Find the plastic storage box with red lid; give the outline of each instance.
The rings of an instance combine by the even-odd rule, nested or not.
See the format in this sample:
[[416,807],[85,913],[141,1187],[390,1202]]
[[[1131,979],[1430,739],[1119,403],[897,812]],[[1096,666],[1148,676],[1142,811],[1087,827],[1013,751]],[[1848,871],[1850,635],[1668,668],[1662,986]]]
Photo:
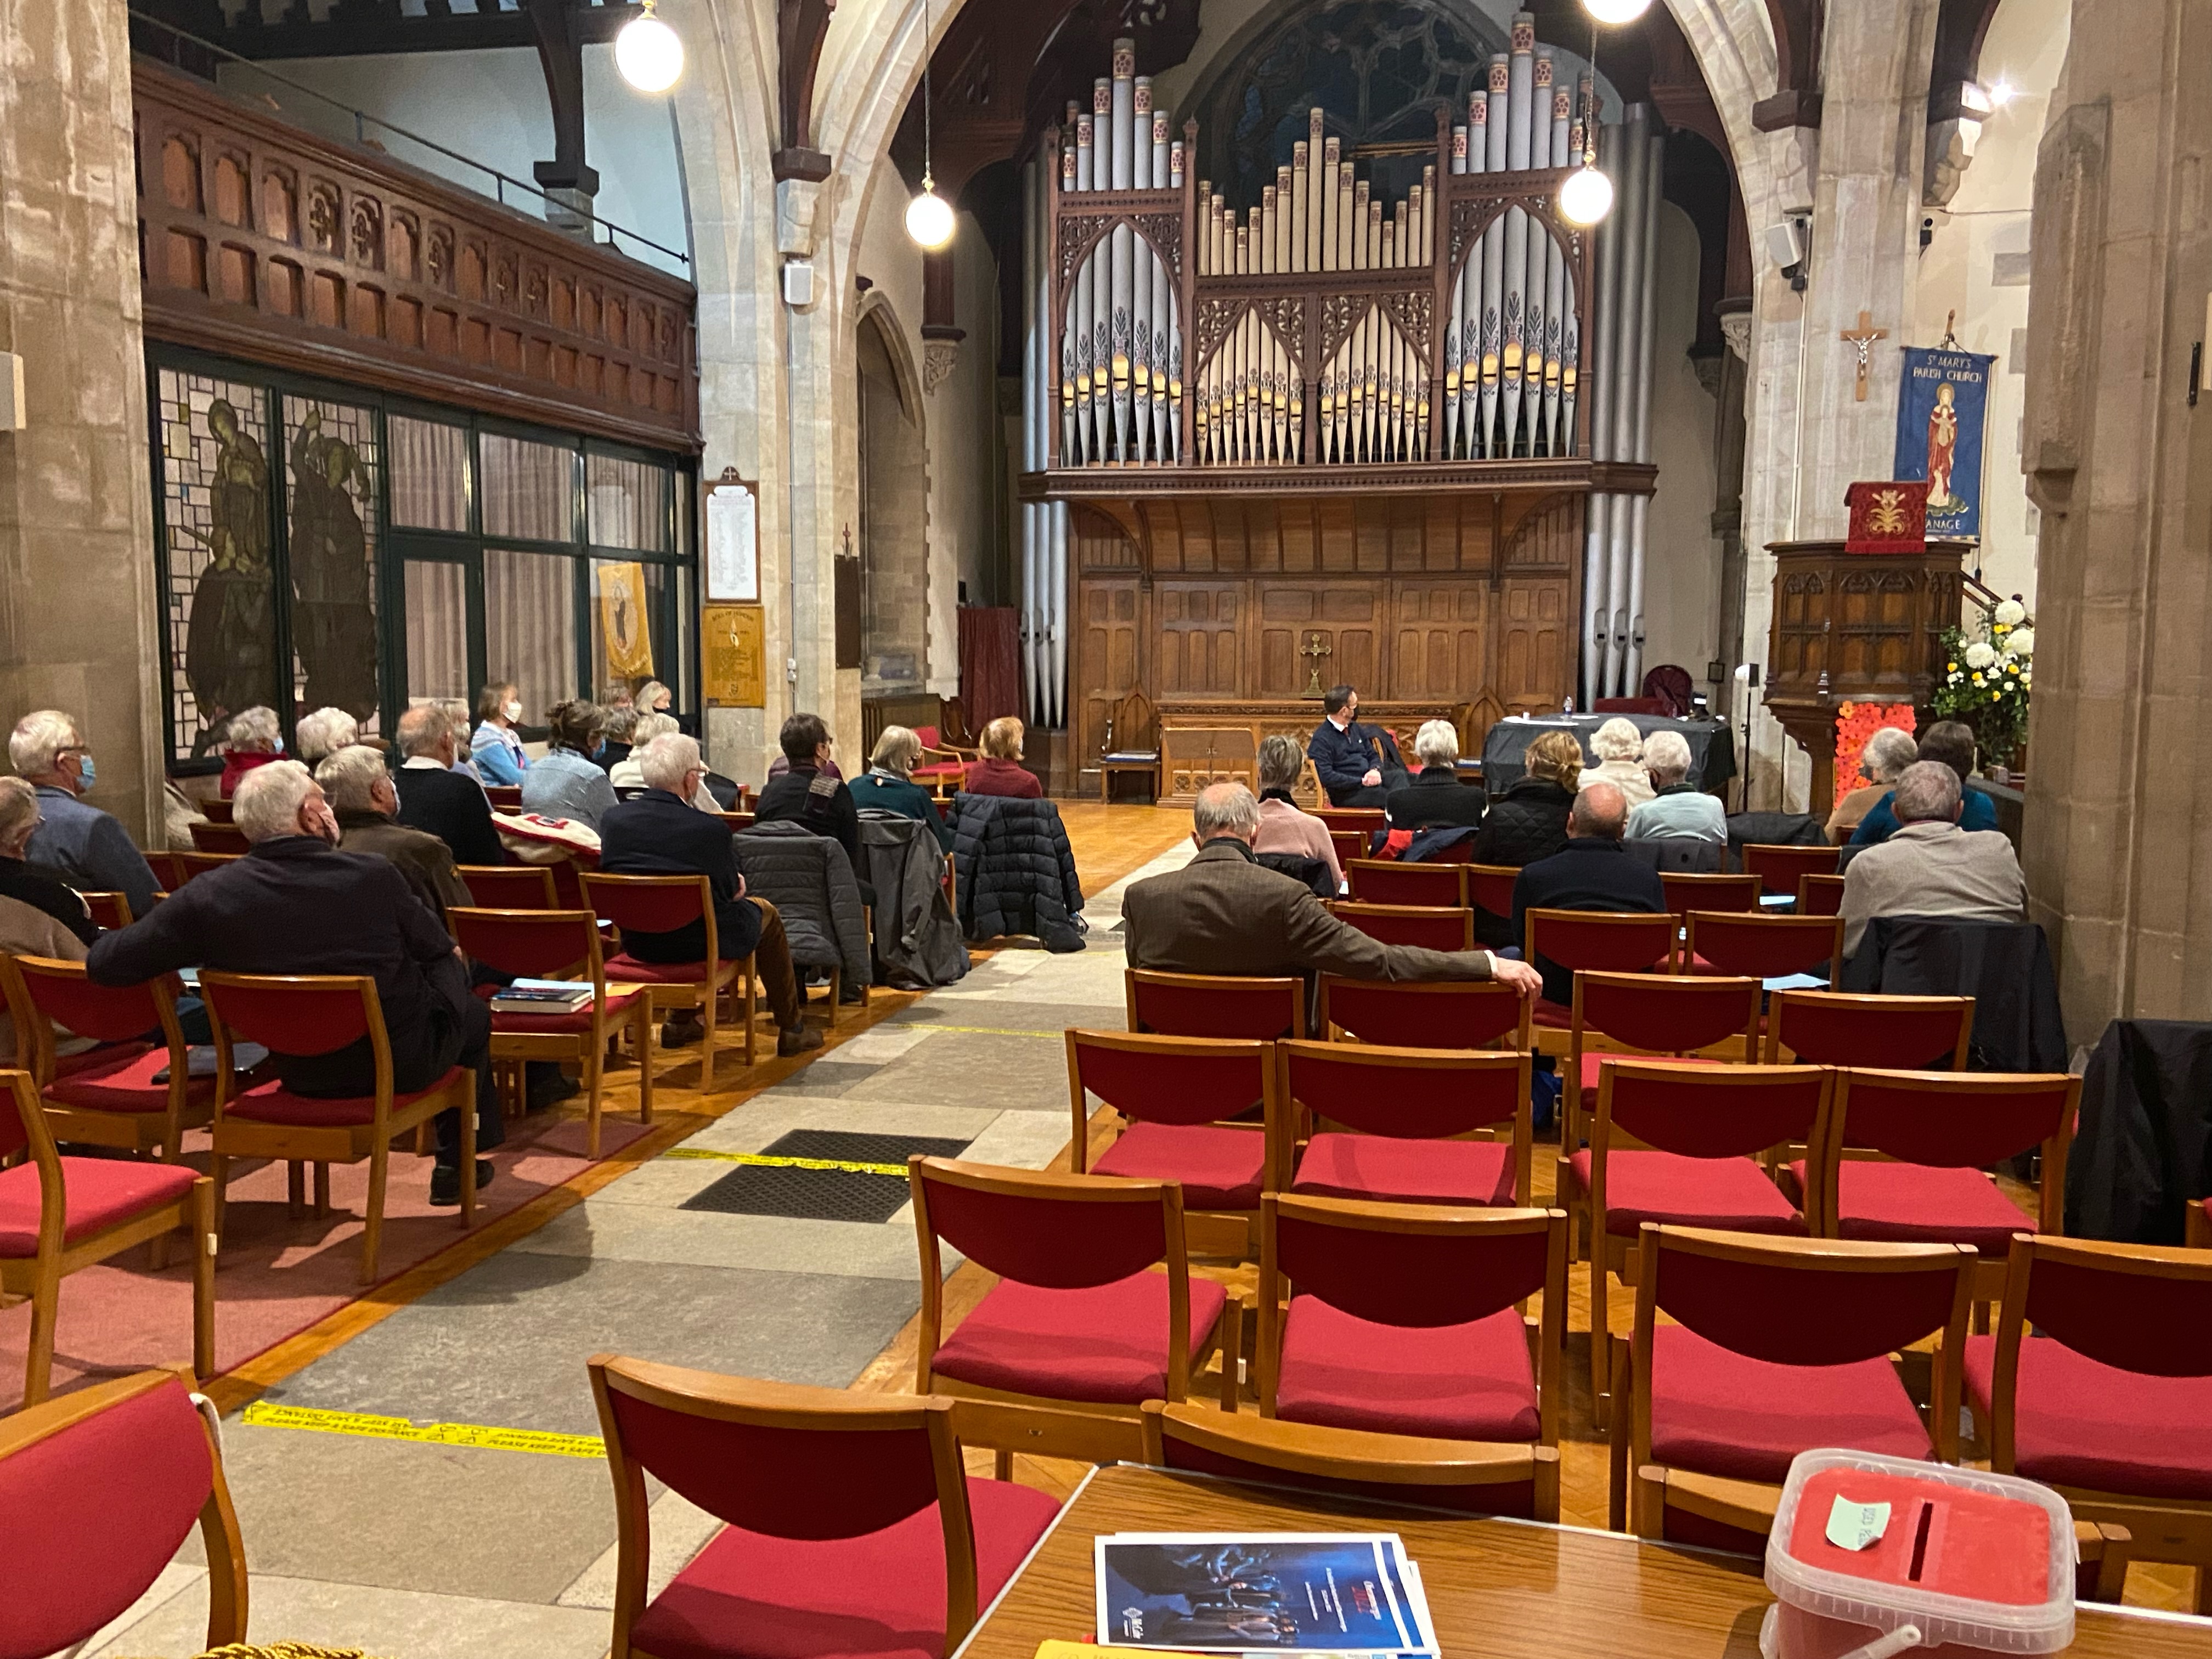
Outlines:
[[1765,1582],[1779,1599],[1763,1625],[1759,1645],[1766,1659],[1844,1659],[1911,1624],[1920,1631],[1915,1656],[2051,1653],[2064,1649],[2073,1639],[2075,1547],[2070,1511],[2056,1492],[2021,1478],[1841,1449],[1814,1449],[1796,1457],[1784,1490],[1765,1554]]

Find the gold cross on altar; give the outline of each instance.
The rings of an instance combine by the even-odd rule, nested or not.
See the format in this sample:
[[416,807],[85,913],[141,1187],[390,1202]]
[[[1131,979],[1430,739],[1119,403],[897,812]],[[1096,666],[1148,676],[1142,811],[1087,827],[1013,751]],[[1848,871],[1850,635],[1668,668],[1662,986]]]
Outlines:
[[1863,308],[1859,312],[1856,330],[1840,331],[1838,338],[1856,347],[1856,401],[1863,402],[1867,398],[1871,348],[1875,341],[1887,337],[1888,330],[1871,327],[1871,313]]
[[1309,635],[1306,643],[1301,649],[1300,653],[1309,658],[1310,662],[1310,681],[1304,695],[1313,696],[1325,695],[1320,676],[1320,661],[1323,658],[1333,654],[1333,647],[1325,635],[1316,632]]

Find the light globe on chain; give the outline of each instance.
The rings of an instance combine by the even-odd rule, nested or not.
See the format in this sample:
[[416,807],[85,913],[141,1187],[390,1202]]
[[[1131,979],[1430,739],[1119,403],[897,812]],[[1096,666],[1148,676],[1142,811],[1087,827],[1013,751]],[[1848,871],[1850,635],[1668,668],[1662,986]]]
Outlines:
[[1572,224],[1586,227],[1596,224],[1608,214],[1613,204],[1614,191],[1611,179],[1587,159],[1582,167],[1568,176],[1560,187],[1558,204],[1562,215]]
[[656,15],[656,0],[643,0],[641,13],[624,26],[615,38],[615,54],[618,70],[628,83],[639,91],[653,94],[667,91],[682,74],[684,55],[681,36]]
[[1649,9],[1651,0],[1583,0],[1584,8],[1597,21],[1608,25],[1619,25],[1635,21]]
[[921,191],[910,201],[905,215],[905,227],[911,240],[924,250],[935,252],[947,245],[954,234],[955,216],[951,206],[934,192],[933,179],[926,173]]

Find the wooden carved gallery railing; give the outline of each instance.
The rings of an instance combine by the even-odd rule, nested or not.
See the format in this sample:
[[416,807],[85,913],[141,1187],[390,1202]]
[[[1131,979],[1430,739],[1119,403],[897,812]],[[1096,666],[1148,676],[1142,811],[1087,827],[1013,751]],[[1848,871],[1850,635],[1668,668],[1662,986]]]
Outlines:
[[132,66],[145,331],[150,338],[478,410],[672,450],[699,447],[694,289],[688,283],[391,160],[287,125],[141,58]]

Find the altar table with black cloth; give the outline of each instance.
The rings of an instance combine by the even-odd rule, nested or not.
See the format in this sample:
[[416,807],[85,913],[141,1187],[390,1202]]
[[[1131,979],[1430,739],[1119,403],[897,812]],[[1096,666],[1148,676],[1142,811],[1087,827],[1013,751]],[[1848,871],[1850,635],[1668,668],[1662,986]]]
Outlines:
[[1698,720],[1648,714],[1552,716],[1501,720],[1490,726],[1482,751],[1482,775],[1488,793],[1493,799],[1525,774],[1524,753],[1528,745],[1547,730],[1572,730],[1579,737],[1588,768],[1597,764],[1591,740],[1597,729],[1611,719],[1630,720],[1645,736],[1662,729],[1676,730],[1686,738],[1692,756],[1688,779],[1705,793],[1717,794],[1737,772],[1731,735],[1726,722],[1711,720]]

